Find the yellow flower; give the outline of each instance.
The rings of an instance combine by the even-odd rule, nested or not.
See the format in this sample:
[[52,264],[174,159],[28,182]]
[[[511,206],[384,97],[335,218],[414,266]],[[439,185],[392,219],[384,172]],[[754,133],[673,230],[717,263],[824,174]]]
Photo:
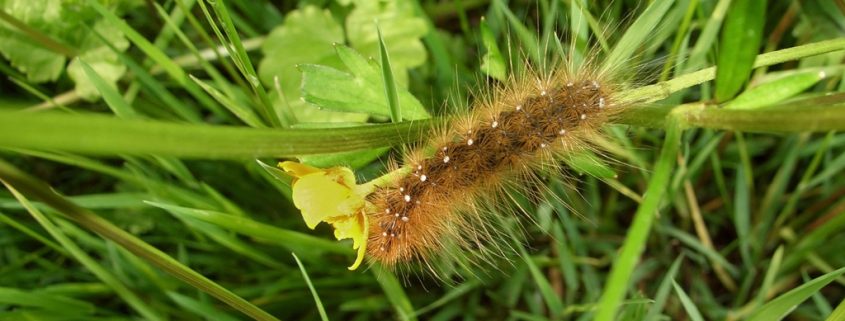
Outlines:
[[368,231],[368,225],[366,213],[367,208],[372,205],[364,199],[372,190],[372,186],[366,185],[356,185],[355,176],[349,168],[337,167],[322,169],[295,162],[288,161],[279,163],[279,167],[294,177],[292,185],[294,205],[300,210],[306,225],[313,230],[321,221],[331,224],[334,229],[334,236],[339,240],[349,238],[353,240],[353,249],[358,249],[357,257],[350,270],[356,269],[362,261],[366,250]]

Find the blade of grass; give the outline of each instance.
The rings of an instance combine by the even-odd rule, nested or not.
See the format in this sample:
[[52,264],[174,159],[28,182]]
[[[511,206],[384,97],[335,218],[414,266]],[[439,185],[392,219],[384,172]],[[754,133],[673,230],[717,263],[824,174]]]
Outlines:
[[840,321],[845,320],[845,299],[843,299],[838,305],[836,309],[824,320],[826,321]]
[[337,152],[395,145],[401,142],[411,142],[420,138],[431,125],[432,121],[419,121],[391,124],[341,128],[334,128],[330,131],[323,129],[259,129],[135,120],[123,120],[96,115],[41,113],[35,114],[0,112],[0,147],[64,151],[87,154],[106,155],[143,155],[152,154],[164,156],[243,159],[259,157],[278,157]]
[[601,70],[610,70],[624,64],[631,59],[637,49],[641,46],[643,42],[652,32],[657,26],[670,7],[674,4],[675,0],[666,0],[662,1],[653,1],[636,20],[625,32],[602,65]]
[[657,321],[659,318],[668,298],[670,287],[676,284],[674,278],[678,271],[684,257],[682,254],[673,262],[659,286],[654,298],[654,302],[650,307],[648,312],[642,321]]
[[627,236],[618,257],[613,264],[598,306],[598,311],[595,317],[595,321],[609,321],[614,320],[627,290],[636,264],[639,260],[648,237],[650,233],[651,227],[661,202],[672,173],[680,143],[681,129],[670,117],[669,123],[663,145],[653,173],[641,203],[636,212],[631,226],[628,231]]
[[137,256],[142,258],[180,280],[215,297],[235,309],[256,320],[265,321],[278,321],[278,319],[222,286],[214,282],[142,240],[116,226],[92,212],[73,203],[58,194],[48,185],[22,172],[4,161],[0,161],[0,180],[20,191],[21,195],[41,201],[93,232],[118,244]]
[[409,321],[417,321],[413,306],[410,301],[395,275],[390,271],[383,268],[377,264],[373,264],[371,268],[386,297],[392,304],[398,315],[398,320]]
[[717,61],[716,86],[715,97],[718,102],[724,102],[734,97],[742,88],[750,77],[754,62],[760,49],[759,45],[762,39],[762,34],[765,24],[766,0],[743,0],[734,2],[727,14],[722,34]]
[[[237,31],[226,6],[225,1],[221,0],[210,1],[206,0],[200,0],[198,3],[206,16],[209,23],[221,41],[229,40],[229,44],[224,44],[229,53],[242,75],[250,86],[253,92],[258,98],[259,112],[272,127],[290,127],[290,121],[279,117],[274,108],[265,89],[261,83]],[[217,23],[211,16],[205,5],[206,1],[212,6],[223,27],[227,37],[224,37],[220,31]]]
[[192,82],[187,78],[187,73],[160,49],[153,44],[137,31],[107,9],[97,1],[93,0],[87,0],[86,3],[100,14],[105,19],[115,26],[136,46],[151,60],[158,64],[171,78],[184,88],[204,106],[216,114],[228,119],[228,115],[219,108],[210,97],[203,92]]
[[80,59],[80,63],[86,75],[92,82],[102,96],[106,103],[118,117],[130,119],[137,117],[137,113],[135,111],[121,96],[116,89],[108,85],[106,81],[99,76],[99,74],[84,61]]
[[755,312],[747,321],[774,321],[781,320],[785,317],[801,303],[828,284],[832,282],[837,278],[845,273],[845,267],[818,277],[784,294],[769,302]]
[[311,235],[283,229],[255,221],[248,218],[206,210],[195,209],[147,201],[146,203],[169,211],[175,215],[198,220],[216,225],[242,234],[274,241],[293,250],[297,250],[326,251],[334,253],[347,254],[352,254],[352,250],[338,243],[315,237]]
[[310,279],[304,266],[295,253],[291,253],[295,260],[309,289],[313,297],[320,316],[322,321],[327,321],[329,320],[326,313],[325,309]]
[[390,59],[382,36],[381,29],[377,27],[378,40],[379,44],[379,55],[382,72],[382,78],[387,102],[390,112],[390,118],[393,123],[397,123],[401,121],[401,107],[399,103],[397,88],[390,62]]
[[691,321],[704,321],[703,317],[698,309],[695,304],[681,287],[673,280],[672,285],[680,300]]
[[63,233],[43,214],[29,202],[27,198],[18,191],[12,184],[0,176],[6,187],[46,231],[55,239],[78,261],[100,280],[106,284],[131,307],[142,316],[149,320],[166,320],[157,313],[116,277],[103,267],[87,254],[74,242]]

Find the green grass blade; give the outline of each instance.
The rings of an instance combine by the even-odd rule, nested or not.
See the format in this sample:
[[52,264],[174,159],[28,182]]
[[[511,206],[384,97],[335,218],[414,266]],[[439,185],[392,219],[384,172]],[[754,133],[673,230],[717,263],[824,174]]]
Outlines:
[[239,296],[188,267],[161,251],[133,235],[119,228],[92,212],[73,203],[56,193],[46,184],[22,172],[4,161],[0,161],[0,180],[20,191],[22,195],[44,202],[60,213],[72,219],[87,229],[98,234],[107,239],[116,243],[135,255],[145,260],[184,282],[211,295],[256,320],[265,321],[278,321],[276,318]]
[[595,317],[596,321],[611,321],[615,319],[616,313],[621,305],[628,287],[636,264],[640,258],[664,193],[670,179],[676,159],[677,151],[680,144],[681,129],[670,118],[669,122],[673,124],[668,127],[661,152],[641,204],[637,210],[620,253],[613,265],[598,306],[598,311]]
[[116,88],[109,86],[107,82],[97,74],[97,72],[84,61],[80,60],[80,63],[86,75],[92,82],[102,96],[106,103],[117,116],[123,118],[133,118],[137,115],[135,111],[122,97],[119,93]]
[[242,234],[269,240],[277,242],[281,245],[293,250],[305,251],[309,250],[313,252],[318,250],[344,254],[352,254],[352,250],[335,242],[316,237],[311,235],[283,229],[259,222],[243,217],[206,210],[195,209],[147,201],[146,203],[169,211],[173,214],[210,223]]
[[734,97],[742,88],[750,77],[754,62],[759,50],[759,45],[762,39],[762,34],[765,23],[766,0],[743,0],[734,2],[727,15],[722,33],[717,63],[716,86],[715,97],[719,102],[723,102]]
[[243,159],[259,157],[277,157],[327,153],[390,146],[403,142],[414,142],[429,128],[431,121],[418,121],[393,124],[338,128],[328,131],[324,129],[254,129],[242,127],[216,126],[135,120],[124,120],[98,115],[44,113],[34,114],[28,113],[0,112],[0,147],[63,151],[97,155],[154,155],[194,158]]
[[670,287],[676,284],[674,279],[679,269],[684,257],[682,254],[673,262],[659,286],[655,296],[654,297],[654,303],[650,308],[648,312],[642,321],[657,321],[665,306],[669,293]]
[[403,288],[396,277],[392,272],[387,270],[377,264],[370,266],[376,278],[381,286],[384,294],[393,306],[398,315],[398,319],[404,321],[417,321],[413,306],[407,296]]
[[190,311],[207,319],[207,320],[224,321],[237,321],[240,320],[216,308],[212,305],[205,302],[202,302],[176,292],[167,292],[167,296],[177,304],[184,309]]
[[604,70],[611,70],[623,65],[633,57],[636,51],[658,25],[662,18],[675,1],[673,0],[666,0],[662,1],[653,1],[636,20],[625,32],[603,63],[601,68]]
[[672,283],[674,289],[678,295],[679,298],[691,321],[704,321],[703,317],[698,309],[683,289],[673,280]]
[[91,257],[87,254],[74,242],[56,227],[50,220],[30,203],[26,197],[17,190],[11,181],[8,181],[0,175],[0,179],[6,184],[6,186],[43,228],[67,250],[78,261],[102,281],[106,284],[131,307],[142,316],[149,320],[165,320],[133,292],[115,276],[98,263]]
[[766,304],[749,317],[748,321],[774,321],[781,320],[787,316],[792,310],[812,295],[817,292],[840,276],[845,274],[845,268],[844,267],[816,278],[778,297]]
[[329,320],[324,307],[310,279],[304,266],[295,253],[291,253],[293,256],[297,264],[308,287],[315,301],[319,314],[320,314],[321,320],[325,321]]
[[[204,0],[200,0],[199,3],[212,27],[222,41],[228,40],[230,44],[224,44],[242,75],[246,79],[252,90],[258,97],[259,106],[258,107],[259,111],[272,127],[287,127],[290,125],[287,120],[281,119],[274,109],[267,93],[261,82],[249,57],[232,20],[227,7],[225,1],[221,0],[212,1]],[[217,24],[211,17],[204,4],[206,1],[210,3],[221,22],[225,33],[228,38],[223,38],[218,29]]]
[[845,299],[843,299],[838,305],[836,309],[829,315],[825,321],[840,321],[845,320]]
[[391,121],[394,123],[400,122],[402,118],[401,113],[401,106],[399,105],[398,92],[390,62],[390,59],[382,35],[380,28],[377,28],[379,47],[379,55],[382,72],[382,77],[385,94],[387,100],[387,104],[389,108]]

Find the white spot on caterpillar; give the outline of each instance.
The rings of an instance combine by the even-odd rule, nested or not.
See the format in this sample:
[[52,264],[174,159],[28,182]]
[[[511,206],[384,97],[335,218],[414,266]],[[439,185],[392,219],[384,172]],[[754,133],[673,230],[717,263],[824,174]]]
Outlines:
[[422,169],[422,165],[418,165],[417,168],[417,170],[421,170]]
[[425,182],[427,180],[427,176],[425,175],[421,175],[420,180],[420,181]]
[[560,135],[562,135],[566,134],[566,130],[564,129],[562,129],[558,131],[559,136]]
[[542,148],[544,148],[548,146],[544,143],[541,143],[540,146]]
[[594,89],[599,89],[599,84],[594,80],[591,82]]
[[398,217],[401,215],[398,213],[397,213],[393,216]]
[[492,128],[494,128],[498,127],[499,124],[498,121],[496,121],[494,120],[491,125]]
[[445,156],[443,159],[444,164],[445,163],[448,163],[450,161],[450,157],[449,156]]
[[604,97],[600,97],[599,100],[599,108],[604,108],[605,106],[605,99]]
[[385,209],[385,213],[390,213],[391,212],[390,208],[386,208],[388,209]]
[[540,94],[542,96],[543,96],[547,95],[547,91],[546,90],[542,90]]
[[382,235],[383,236],[387,236],[387,232],[383,232]]
[[445,151],[447,150],[448,146],[444,146],[442,149],[442,151],[446,152]]
[[567,82],[566,86],[568,87],[572,87],[573,85],[573,83],[571,82]]
[[390,235],[391,237],[395,237],[395,233],[391,233]]
[[381,251],[385,251],[385,247],[383,246],[381,246],[380,249]]
[[411,200],[411,196],[408,194],[407,193],[404,197],[405,202],[410,202]]
[[580,118],[581,120],[585,120],[586,118],[586,114],[581,114]]
[[400,187],[400,192],[404,192],[405,191],[404,187]]
[[826,77],[826,73],[825,71],[821,71],[818,73],[818,77],[821,79],[824,79]]
[[469,146],[473,145],[474,141],[473,139],[468,139],[467,144]]
[[516,110],[518,111],[522,110],[522,106],[521,104],[516,106]]
[[404,222],[408,222],[409,220],[410,219],[406,216],[404,216],[400,219]]

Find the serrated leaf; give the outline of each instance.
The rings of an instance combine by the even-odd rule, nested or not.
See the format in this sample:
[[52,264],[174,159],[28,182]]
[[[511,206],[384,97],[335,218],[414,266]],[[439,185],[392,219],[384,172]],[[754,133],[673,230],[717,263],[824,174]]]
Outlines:
[[[17,69],[27,75],[27,80],[37,83],[56,80],[60,75],[67,61],[67,57],[42,46],[33,39],[16,29],[4,23],[0,23],[0,52]],[[62,23],[67,23],[67,17],[63,17],[62,0],[9,0],[4,2],[0,9],[31,27],[43,33],[51,34],[55,31],[59,31]]]
[[[79,49],[81,53],[78,57],[83,60],[108,84],[112,87],[125,74],[127,67],[119,60],[119,56],[102,41],[108,41],[116,50],[125,51],[129,46],[129,42],[121,32],[107,21],[99,20],[89,31],[80,44]],[[100,94],[93,82],[81,68],[79,60],[74,60],[67,67],[68,76],[75,81],[75,92],[81,97],[90,101],[98,99]]]
[[297,120],[303,122],[365,122],[368,116],[364,114],[342,113],[333,111],[321,110],[304,102],[299,99],[302,77],[296,66],[300,64],[316,64],[337,67],[343,66],[334,51],[333,44],[344,42],[344,35],[341,25],[335,21],[330,12],[313,6],[308,6],[301,9],[292,11],[286,16],[285,23],[271,31],[264,43],[262,50],[264,57],[258,67],[258,74],[262,82],[268,86],[275,86],[274,78],[278,76],[279,86],[285,97],[284,101],[274,93],[274,105],[278,108],[289,108]]
[[376,29],[376,21],[383,32],[383,39],[390,51],[391,61],[398,83],[403,86],[407,86],[407,69],[421,65],[427,60],[427,54],[421,39],[428,31],[428,27],[424,19],[417,17],[411,1],[379,1],[360,0],[354,1],[355,7],[347,17],[345,25],[350,45],[367,57],[378,57],[379,51],[379,41]]
[[[387,103],[380,68],[374,61],[366,59],[349,47],[337,45],[337,54],[352,73],[344,72],[327,66],[311,65],[301,65],[299,69],[303,72],[302,95],[306,101],[326,109],[349,112],[361,112],[377,116],[390,117],[390,110]],[[404,120],[410,120],[425,119],[430,117],[428,113],[417,99],[405,89],[397,88],[399,104],[403,110],[402,116]]]
[[[0,51],[17,69],[26,74],[29,80],[36,83],[57,80],[66,66],[68,59],[75,56],[86,61],[106,83],[112,85],[125,74],[126,66],[120,63],[118,55],[102,41],[105,40],[118,50],[123,51],[130,45],[121,32],[107,21],[93,14],[93,9],[72,2],[57,0],[10,0],[3,3],[0,9],[17,19],[28,27],[42,34],[51,41],[66,47],[71,52],[60,52],[45,46],[19,30],[5,24],[0,25]],[[76,84],[75,91],[85,100],[94,100],[100,97],[99,92],[76,60],[67,65],[67,73]]]

